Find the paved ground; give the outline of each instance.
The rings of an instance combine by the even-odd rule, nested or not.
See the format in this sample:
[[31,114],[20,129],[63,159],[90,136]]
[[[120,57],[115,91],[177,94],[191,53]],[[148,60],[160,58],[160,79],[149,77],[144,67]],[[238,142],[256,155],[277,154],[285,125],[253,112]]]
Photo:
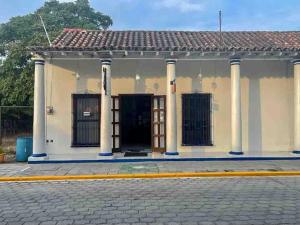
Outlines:
[[0,183],[0,225],[5,225],[9,224],[16,225],[87,224],[133,224],[137,225],[184,224],[226,225],[233,224],[238,225],[253,224],[270,224],[274,225],[285,224],[300,224],[300,177],[253,177],[251,178],[215,178],[157,179],[105,180],[41,182]]
[[212,161],[210,162],[206,161],[196,162],[152,162],[130,163],[91,163],[69,164],[37,164],[39,165],[31,164],[29,165],[25,163],[12,163],[0,164],[0,176],[24,176],[47,175],[66,175],[89,174],[105,174],[128,173],[155,173],[178,172],[194,172],[225,171],[271,171],[294,170],[300,170],[300,160],[280,161],[275,160],[271,161],[265,160],[267,161],[224,161],[220,162]]

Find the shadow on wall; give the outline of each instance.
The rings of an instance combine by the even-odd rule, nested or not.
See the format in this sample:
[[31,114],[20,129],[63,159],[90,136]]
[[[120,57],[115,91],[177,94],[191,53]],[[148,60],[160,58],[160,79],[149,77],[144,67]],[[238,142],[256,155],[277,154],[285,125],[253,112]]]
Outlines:
[[203,90],[202,84],[203,82],[203,77],[198,75],[195,76],[197,77],[192,77],[191,82],[192,88],[192,92],[195,93],[199,93],[200,91],[200,94]]
[[140,75],[141,74],[136,74],[134,80],[135,78],[135,93],[145,93],[146,86],[145,85],[145,77]]
[[248,120],[248,152],[253,154],[254,153],[258,154],[262,152],[262,131],[261,110],[260,89],[260,81],[258,77],[250,77],[249,82],[249,99]]
[[[80,94],[87,93],[88,93],[87,80],[85,76],[81,75],[80,74],[79,70],[78,72],[75,72],[76,86],[76,93],[82,93]],[[76,74],[79,74],[77,75],[81,77],[77,77],[76,78]]]
[[[57,74],[60,75],[72,75],[72,76],[75,80],[76,85],[75,88],[74,92],[82,94],[85,93],[98,93],[101,89],[101,81],[100,83],[101,75],[101,63],[97,60],[86,61],[72,60],[60,60],[56,59],[52,61],[52,66],[56,67],[58,70]],[[92,88],[91,86],[92,83]]]

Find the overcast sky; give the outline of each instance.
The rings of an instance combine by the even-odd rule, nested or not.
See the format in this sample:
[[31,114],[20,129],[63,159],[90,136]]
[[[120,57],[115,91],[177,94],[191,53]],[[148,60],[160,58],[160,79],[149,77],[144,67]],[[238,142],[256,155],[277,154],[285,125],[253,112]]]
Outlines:
[[[111,29],[118,30],[130,29],[159,30],[218,30],[218,11],[222,9],[223,15],[223,30],[300,30],[300,5],[299,0],[90,0],[91,4],[95,9],[111,16],[113,20],[114,24]],[[0,0],[0,23],[7,22],[11,16],[23,15],[33,11],[42,6],[45,0]],[[63,1],[72,1],[70,0],[60,0]]]

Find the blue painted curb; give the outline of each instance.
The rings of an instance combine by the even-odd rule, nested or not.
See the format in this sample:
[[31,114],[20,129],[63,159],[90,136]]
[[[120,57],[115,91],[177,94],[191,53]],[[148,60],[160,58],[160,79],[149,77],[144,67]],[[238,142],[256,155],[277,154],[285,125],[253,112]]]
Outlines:
[[168,155],[179,155],[179,153],[177,152],[166,152],[163,154]]
[[97,155],[102,156],[113,156],[113,154],[111,153],[100,153]]
[[243,155],[245,153],[241,152],[238,152],[230,151],[229,154],[234,155]]
[[174,161],[225,161],[253,161],[274,160],[300,160],[300,156],[298,157],[299,156],[295,157],[245,157],[223,158],[172,158],[150,159],[122,159],[92,160],[57,160],[35,161],[29,161],[28,164],[42,164],[61,163],[93,163],[97,162],[106,163],[120,163],[141,162],[153,162]]
[[45,157],[48,155],[45,153],[41,153],[39,154],[33,154],[30,156],[35,157]]

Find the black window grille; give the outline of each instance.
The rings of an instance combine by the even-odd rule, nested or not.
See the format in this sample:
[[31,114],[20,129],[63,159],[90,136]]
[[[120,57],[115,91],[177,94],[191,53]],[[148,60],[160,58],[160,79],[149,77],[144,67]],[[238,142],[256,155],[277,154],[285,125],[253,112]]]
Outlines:
[[182,97],[182,144],[188,146],[212,146],[211,123],[211,94],[202,93],[196,94],[183,94]]
[[100,106],[101,96],[98,94],[74,94],[73,97],[73,137],[72,146],[77,147],[81,147],[88,146],[90,147],[95,146],[100,146]]

